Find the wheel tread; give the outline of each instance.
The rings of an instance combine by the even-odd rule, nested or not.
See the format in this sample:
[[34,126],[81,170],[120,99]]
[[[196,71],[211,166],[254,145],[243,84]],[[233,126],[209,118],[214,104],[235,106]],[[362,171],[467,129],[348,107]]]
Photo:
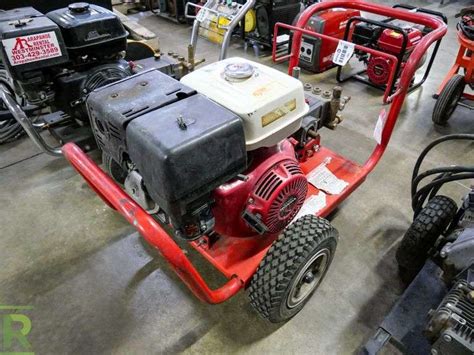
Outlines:
[[448,81],[437,99],[433,110],[432,121],[436,124],[441,125],[445,125],[449,119],[452,112],[449,115],[447,111],[451,102],[455,99],[457,100],[460,99],[454,96],[461,85],[464,92],[465,81],[464,76],[459,74],[456,74]]
[[430,200],[417,216],[405,234],[396,252],[396,259],[399,266],[402,278],[407,282],[411,280],[422,267],[427,257],[429,251],[441,234],[445,231],[457,210],[457,205],[451,198],[441,195],[437,195]]
[[283,296],[295,273],[298,269],[305,261],[308,255],[319,245],[327,239],[334,238],[337,244],[337,232],[327,220],[311,215],[307,215],[302,217],[286,228],[283,232],[274,242],[261,262],[248,287],[250,302],[253,307],[265,318],[273,322],[282,321],[278,315],[280,305],[283,300]]

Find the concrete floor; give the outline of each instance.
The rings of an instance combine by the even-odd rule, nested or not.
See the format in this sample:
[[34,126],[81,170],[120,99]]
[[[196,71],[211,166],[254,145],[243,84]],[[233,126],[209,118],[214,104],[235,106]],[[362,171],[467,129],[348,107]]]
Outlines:
[[[246,353],[351,354],[369,337],[403,290],[397,275],[394,254],[398,242],[409,225],[411,216],[409,186],[411,172],[417,155],[433,139],[448,133],[474,133],[473,113],[461,108],[456,111],[447,128],[437,128],[432,125],[431,114],[435,101],[431,97],[450,66],[457,51],[453,14],[471,1],[452,1],[440,7],[437,1],[416,1],[427,8],[443,10],[450,20],[450,30],[443,42],[433,71],[423,88],[409,95],[387,152],[367,181],[338,209],[331,220],[341,236],[336,256],[325,281],[300,314],[286,324],[275,326],[260,319],[250,308],[244,291],[222,305],[212,306],[200,303],[157,255],[119,215],[108,209],[64,160],[40,154],[27,138],[0,147],[0,222],[0,304],[30,305],[35,308],[24,312],[31,318],[33,326],[29,339],[37,354],[102,353]],[[353,98],[344,113],[346,120],[335,132],[322,131],[322,143],[362,163],[374,145],[372,133],[381,105],[381,93],[349,81],[343,88]],[[142,15],[140,22],[159,34],[162,51],[179,50],[184,53],[191,29],[148,15]],[[463,143],[450,143],[430,156],[427,166],[444,165],[472,161],[474,146]],[[328,88],[335,84],[334,71],[321,76],[304,76],[303,80]],[[205,57],[209,62],[217,59],[217,47],[200,40],[197,57]],[[211,284],[217,285],[224,280],[198,257],[197,263]],[[458,198],[468,187],[458,184],[448,187],[446,192]],[[231,51],[231,55],[245,55],[237,44]]]

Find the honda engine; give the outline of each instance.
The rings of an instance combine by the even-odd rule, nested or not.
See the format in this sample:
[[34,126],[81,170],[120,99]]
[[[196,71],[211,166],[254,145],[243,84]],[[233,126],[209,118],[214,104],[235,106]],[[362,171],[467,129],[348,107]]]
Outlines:
[[209,65],[183,77],[180,82],[155,70],[144,72],[94,91],[86,101],[97,143],[112,162],[107,170],[143,208],[171,223],[178,235],[187,239],[194,239],[213,232],[228,236],[239,237],[278,233],[289,224],[301,208],[307,194],[307,182],[297,160],[296,150],[306,142],[289,137],[293,135],[301,137],[302,123],[308,121],[313,129],[329,115],[329,102],[305,99],[302,82],[266,66],[238,58],[232,58]]

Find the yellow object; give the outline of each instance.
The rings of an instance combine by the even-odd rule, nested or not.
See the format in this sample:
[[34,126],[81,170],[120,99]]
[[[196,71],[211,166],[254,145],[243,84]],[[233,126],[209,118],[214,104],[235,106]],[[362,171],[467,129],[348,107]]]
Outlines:
[[207,25],[200,28],[200,35],[206,38],[210,41],[214,43],[221,44],[226,30],[221,27],[226,26],[230,23],[230,20],[224,17],[219,17],[219,27],[217,24],[217,16],[213,15],[209,21]]
[[[223,37],[225,34],[226,29],[222,27],[228,26],[231,21],[227,18],[220,15],[219,20],[217,15],[210,15],[207,20],[202,23],[202,27],[200,28],[199,33],[201,36],[206,38],[210,41],[214,43],[221,44],[223,41]],[[251,32],[255,30],[256,26],[256,15],[255,10],[251,9],[246,13],[244,20],[244,28],[245,32]]]
[[127,39],[127,47],[125,60],[138,60],[154,56],[157,51],[148,43],[144,41],[140,41]]
[[139,40],[127,39],[127,45],[136,45],[138,48],[138,46],[142,46],[145,48],[146,48],[151,51],[155,52],[155,49],[148,43],[142,40]]
[[[201,36],[206,38],[213,43],[222,44],[224,34],[226,30],[223,27],[229,26],[230,20],[221,16],[218,20],[216,15],[211,15],[208,20],[204,22],[202,27],[200,29],[199,33]],[[256,13],[254,9],[250,9],[246,14],[244,20],[244,29],[246,33],[251,32],[255,30],[256,26]]]
[[251,32],[255,30],[257,21],[256,17],[256,13],[254,9],[250,9],[245,15],[244,22],[244,31],[247,33]]
[[402,37],[402,34],[396,31],[392,30],[390,33],[390,36],[393,38],[398,38]]
[[[223,41],[223,37],[225,33],[226,29],[220,28],[223,26],[227,26],[229,23],[231,21],[223,17],[219,17],[219,19],[217,22],[217,16],[216,16],[211,20],[210,25],[209,40],[215,43],[221,44]],[[219,25],[216,24],[218,23]]]
[[229,19],[222,17],[220,17],[219,20],[219,27],[224,27],[229,25],[230,21]]
[[290,112],[295,110],[296,108],[296,99],[292,99],[284,104],[285,105],[281,106],[274,110],[266,114],[261,117],[262,127],[264,127],[277,120],[283,117]]

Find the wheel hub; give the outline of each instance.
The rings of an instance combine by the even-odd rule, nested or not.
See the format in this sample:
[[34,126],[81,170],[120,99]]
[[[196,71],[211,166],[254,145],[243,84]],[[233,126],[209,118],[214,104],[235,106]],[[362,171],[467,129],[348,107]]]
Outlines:
[[315,275],[311,272],[313,271],[309,271],[303,278],[303,282],[308,284],[314,281],[315,277]]
[[330,260],[330,250],[326,248],[321,250],[310,258],[302,268],[295,279],[288,294],[287,305],[289,308],[293,308],[304,302],[304,300],[308,298],[317,287],[321,281],[324,275]]

